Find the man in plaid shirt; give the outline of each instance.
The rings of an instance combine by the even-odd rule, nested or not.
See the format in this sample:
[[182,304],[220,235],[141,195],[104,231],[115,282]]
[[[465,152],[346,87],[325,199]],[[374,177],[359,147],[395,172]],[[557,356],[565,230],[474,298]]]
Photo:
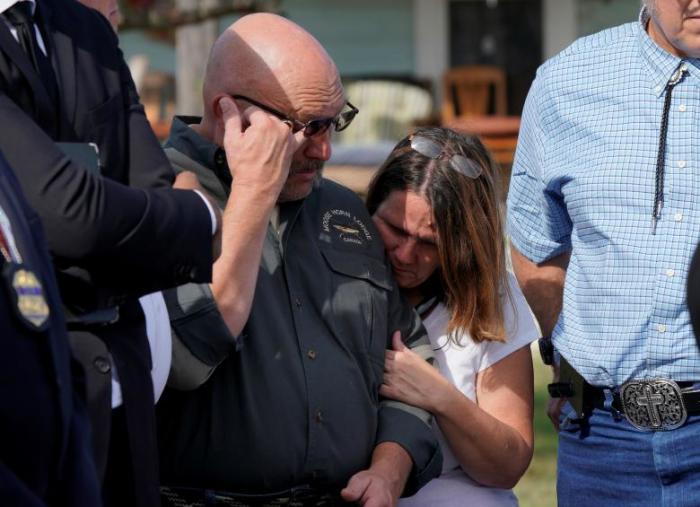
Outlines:
[[700,453],[695,451],[700,431],[700,358],[685,302],[685,283],[691,257],[700,232],[700,203],[697,197],[700,156],[700,0],[646,0],[638,21],[582,38],[540,68],[527,98],[508,200],[509,224],[514,268],[524,292],[541,325],[544,336],[551,336],[556,358],[561,358],[562,378],[554,384],[550,415],[559,430],[558,492],[560,505],[700,505]]

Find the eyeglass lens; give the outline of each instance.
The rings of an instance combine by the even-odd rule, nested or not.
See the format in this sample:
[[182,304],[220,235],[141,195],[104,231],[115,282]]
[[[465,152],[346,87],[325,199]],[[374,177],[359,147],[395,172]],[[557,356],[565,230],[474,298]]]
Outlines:
[[304,125],[304,135],[307,137],[312,137],[326,132],[334,120],[333,118],[326,118],[322,119],[312,120]]
[[339,132],[347,128],[353,120],[359,110],[347,102],[347,106],[351,108],[351,110],[340,113],[337,117],[312,120],[306,124],[304,132],[305,136],[310,137],[324,133],[332,124],[335,131]]
[[341,113],[336,117],[316,119],[305,123],[292,119],[285,114],[257,101],[242,95],[233,95],[233,99],[239,99],[244,100],[257,107],[277,117],[282,120],[287,120],[293,122],[293,132],[297,132],[303,129],[305,137],[312,137],[326,132],[332,124],[334,127],[335,131],[341,131],[348,127],[359,110],[348,101],[345,106],[352,108],[348,111]]

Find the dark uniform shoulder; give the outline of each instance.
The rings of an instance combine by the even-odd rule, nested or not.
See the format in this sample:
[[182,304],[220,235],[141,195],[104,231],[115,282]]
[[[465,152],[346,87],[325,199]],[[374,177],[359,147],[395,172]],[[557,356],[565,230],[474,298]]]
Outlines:
[[321,242],[334,250],[340,250],[350,253],[368,255],[383,263],[384,258],[384,247],[372,220],[363,202],[358,195],[351,190],[339,184],[323,178],[321,185],[312,193],[306,207],[308,212],[313,216],[319,231]]
[[367,214],[367,211],[363,201],[354,191],[338,183],[323,177],[320,189],[321,197],[322,201],[344,206],[353,209],[353,211]]

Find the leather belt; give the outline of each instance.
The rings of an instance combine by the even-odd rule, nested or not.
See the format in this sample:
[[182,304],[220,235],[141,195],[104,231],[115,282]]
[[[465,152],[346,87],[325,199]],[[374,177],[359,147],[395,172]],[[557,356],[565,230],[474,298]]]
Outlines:
[[568,362],[564,357],[560,357],[559,368],[559,382],[548,384],[548,390],[551,397],[556,398],[562,397],[567,398],[578,418],[582,419],[588,416],[593,408],[600,408],[613,411],[613,415],[623,415],[632,426],[643,431],[656,431],[673,430],[683,425],[689,415],[700,414],[700,391],[694,387],[695,382],[676,382],[670,379],[660,378],[652,378],[628,381],[618,388],[607,388],[590,385]]
[[85,313],[78,314],[72,313],[64,304],[64,311],[67,329],[70,331],[89,331],[116,323],[119,319],[119,306],[99,309]]
[[303,485],[279,492],[267,494],[244,494],[195,488],[175,487],[161,487],[161,499],[163,507],[207,507],[211,506],[248,507],[333,507],[350,505],[341,499],[339,493],[320,490],[308,485]]

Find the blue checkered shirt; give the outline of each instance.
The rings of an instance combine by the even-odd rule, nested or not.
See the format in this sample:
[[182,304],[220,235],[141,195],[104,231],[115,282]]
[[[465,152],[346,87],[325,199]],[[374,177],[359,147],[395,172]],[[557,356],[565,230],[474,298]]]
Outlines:
[[[700,59],[680,59],[662,50],[645,34],[643,11],[640,21],[615,27],[581,39],[540,67],[526,101],[508,198],[509,231],[512,244],[521,254],[538,263],[571,251],[565,284],[562,311],[553,333],[554,346],[591,384],[602,386],[617,386],[632,378],[665,377],[680,381],[700,381],[700,355],[690,323],[685,286],[691,257],[700,235]],[[684,63],[688,72],[672,92],[665,160],[664,203],[654,236],[651,224],[655,190],[655,170],[666,84],[675,70]]]

